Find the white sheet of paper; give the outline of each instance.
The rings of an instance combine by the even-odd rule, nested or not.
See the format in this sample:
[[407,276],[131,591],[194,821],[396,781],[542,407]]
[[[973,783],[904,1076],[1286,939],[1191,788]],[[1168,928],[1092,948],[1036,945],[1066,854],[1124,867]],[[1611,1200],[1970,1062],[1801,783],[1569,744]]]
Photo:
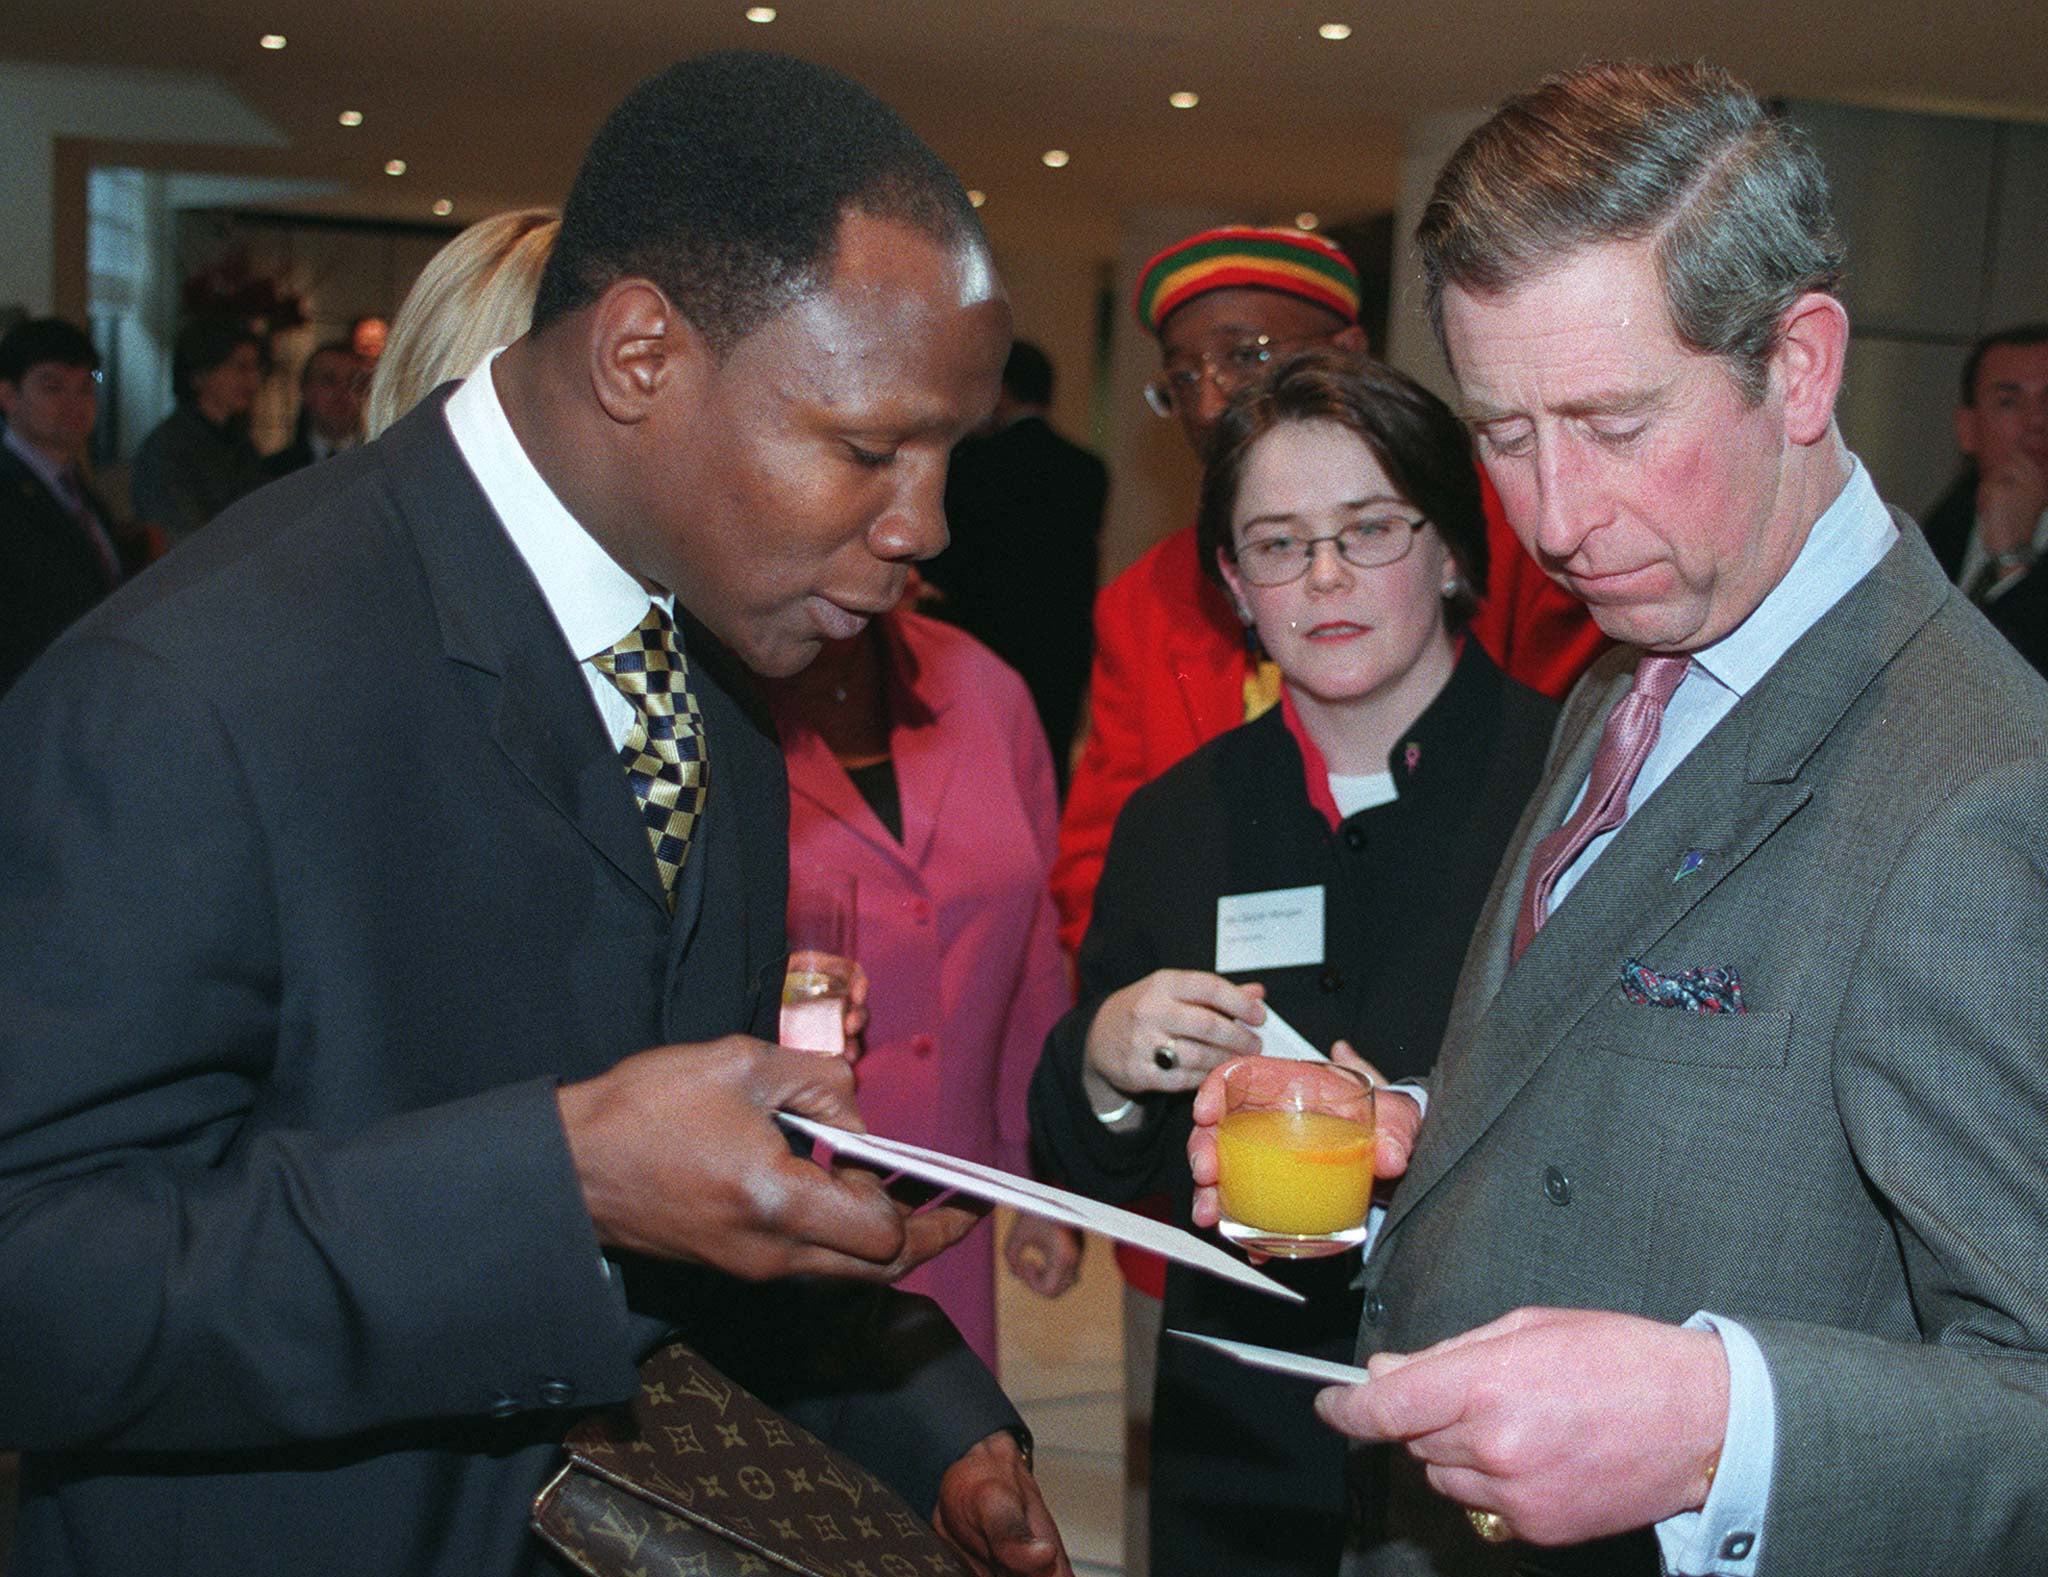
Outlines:
[[1050,1220],[1148,1249],[1175,1261],[1290,1302],[1305,1302],[1302,1295],[1274,1280],[1222,1248],[1179,1228],[1033,1180],[906,1142],[839,1129],[787,1111],[777,1113],[779,1120],[840,1154]]
[[1333,1384],[1364,1384],[1371,1378],[1365,1369],[1259,1345],[1170,1328],[1167,1334],[1212,1348],[1252,1367]]
[[1326,1062],[1331,1060],[1282,1018],[1268,1003],[1265,1020],[1257,1025],[1245,1024],[1246,1028],[1261,1041],[1261,1055],[1279,1059]]
[[1324,961],[1324,886],[1315,885],[1223,896],[1217,902],[1215,971],[1224,974],[1266,969],[1320,964]]

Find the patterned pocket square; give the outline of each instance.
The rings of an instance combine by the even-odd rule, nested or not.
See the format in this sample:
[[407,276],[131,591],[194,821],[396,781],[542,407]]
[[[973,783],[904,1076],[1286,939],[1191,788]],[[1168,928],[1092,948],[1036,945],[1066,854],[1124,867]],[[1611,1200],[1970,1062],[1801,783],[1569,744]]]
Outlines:
[[1745,1011],[1741,981],[1733,967],[1696,968],[1665,976],[1646,967],[1639,959],[1625,959],[1621,967],[1623,995],[1630,1003],[1678,1009],[1698,1013],[1741,1013]]

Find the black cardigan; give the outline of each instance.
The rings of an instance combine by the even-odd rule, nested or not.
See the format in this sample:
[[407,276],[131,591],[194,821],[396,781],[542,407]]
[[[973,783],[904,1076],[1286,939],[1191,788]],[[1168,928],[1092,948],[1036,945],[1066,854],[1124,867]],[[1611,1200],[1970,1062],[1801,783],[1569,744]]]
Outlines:
[[[1185,1158],[1191,1096],[1149,1096],[1147,1122],[1133,1133],[1114,1133],[1093,1117],[1080,1081],[1087,1028],[1104,997],[1159,968],[1211,969],[1215,961],[1216,902],[1220,896],[1322,883],[1326,886],[1324,964],[1231,974],[1265,983],[1270,1004],[1321,1050],[1341,1036],[1391,1078],[1425,1072],[1434,1061],[1467,945],[1497,865],[1539,775],[1558,708],[1552,701],[1504,677],[1475,641],[1468,640],[1449,682],[1390,754],[1398,800],[1351,816],[1334,832],[1309,799],[1303,758],[1278,708],[1215,739],[1132,796],[1118,819],[1079,957],[1080,1000],[1050,1033],[1030,1094],[1031,1133],[1054,1177],[1082,1192],[1116,1203],[1162,1192],[1173,1197],[1175,1221],[1187,1225],[1192,1189]],[[1287,1314],[1277,1302],[1174,1267],[1168,1272],[1168,1321],[1216,1303]]]

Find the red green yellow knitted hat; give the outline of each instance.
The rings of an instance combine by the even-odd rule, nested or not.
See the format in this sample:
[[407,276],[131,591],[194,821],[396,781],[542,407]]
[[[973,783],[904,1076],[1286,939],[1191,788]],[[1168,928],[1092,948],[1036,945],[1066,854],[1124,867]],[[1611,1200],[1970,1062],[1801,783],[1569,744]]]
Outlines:
[[1167,316],[1196,296],[1222,288],[1259,288],[1285,293],[1325,308],[1355,323],[1361,291],[1355,267],[1336,244],[1320,236],[1290,228],[1231,226],[1204,232],[1173,244],[1151,259],[1141,273],[1133,304],[1138,320],[1154,336]]

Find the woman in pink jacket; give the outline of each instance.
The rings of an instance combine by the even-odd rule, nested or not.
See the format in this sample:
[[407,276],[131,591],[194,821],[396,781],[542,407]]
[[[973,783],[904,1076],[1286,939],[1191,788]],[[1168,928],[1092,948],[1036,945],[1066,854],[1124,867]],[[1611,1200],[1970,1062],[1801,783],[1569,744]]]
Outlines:
[[[864,1054],[857,1065],[861,1114],[874,1131],[1017,1172],[1029,1172],[1024,1099],[1044,1036],[1072,1002],[1048,884],[1058,813],[1049,748],[1022,680],[986,648],[951,626],[899,609],[850,640],[831,643],[810,669],[771,688],[789,774],[791,869],[849,872],[857,879],[857,955],[869,982]],[[992,1369],[996,1361],[993,1230],[985,1223],[960,1244],[905,1277],[902,1286],[935,1298]],[[1074,1280],[1080,1245],[1061,1229],[1021,1217],[1004,1248],[1012,1268],[1041,1294],[1055,1297]]]

